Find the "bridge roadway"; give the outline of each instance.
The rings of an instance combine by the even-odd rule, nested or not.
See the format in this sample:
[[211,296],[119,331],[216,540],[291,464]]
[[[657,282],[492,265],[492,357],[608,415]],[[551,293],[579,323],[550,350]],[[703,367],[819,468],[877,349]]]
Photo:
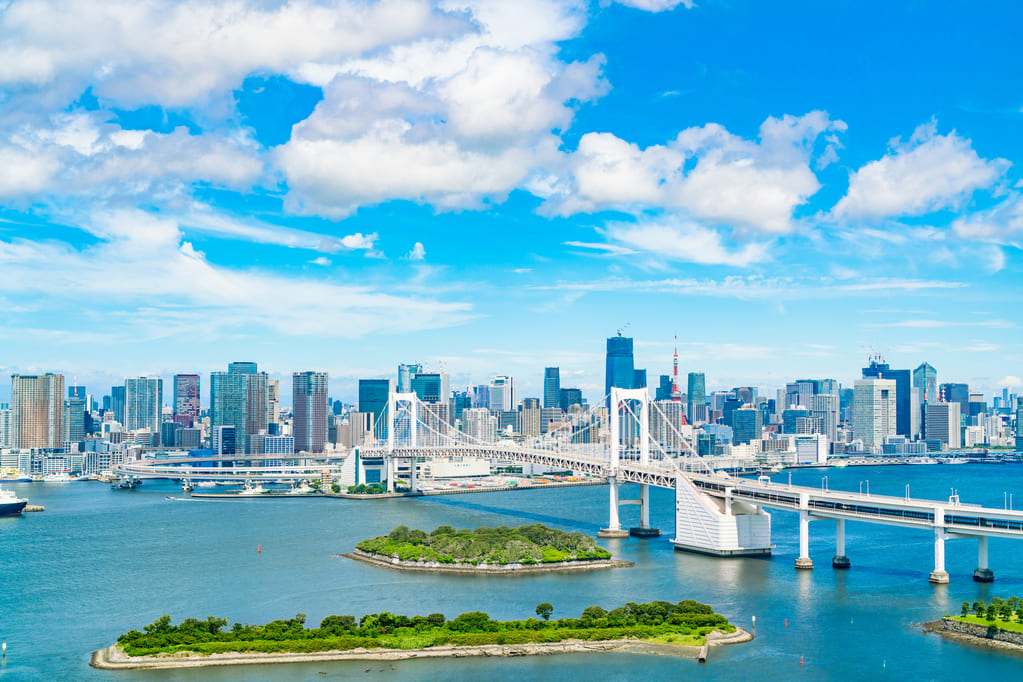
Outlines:
[[[978,567],[974,579],[985,581],[994,578],[987,565],[987,538],[991,536],[1021,539],[1023,535],[1023,511],[1002,510],[960,503],[956,497],[943,501],[854,493],[739,478],[720,472],[710,474],[687,471],[683,475],[678,467],[686,461],[670,462],[655,459],[644,465],[633,459],[621,458],[613,468],[610,459],[578,451],[563,451],[501,445],[459,445],[360,449],[362,458],[385,458],[389,468],[394,460],[414,461],[439,457],[466,457],[527,463],[590,474],[611,480],[613,489],[620,483],[633,483],[675,490],[680,474],[706,496],[723,501],[726,508],[735,500],[761,508],[797,512],[800,516],[800,554],[796,561],[796,568],[813,568],[808,553],[808,523],[815,520],[827,519],[836,520],[836,555],[832,565],[840,568],[849,567],[844,545],[844,522],[848,520],[933,530],[935,534],[935,569],[931,574],[931,582],[942,583],[949,581],[944,566],[944,541],[948,539],[974,537],[978,539]],[[197,458],[174,458],[121,464],[116,470],[120,473],[142,477],[244,479],[257,475],[285,479],[305,478],[337,466],[304,464],[285,467],[241,467],[187,470],[182,465],[221,461],[239,461],[239,456]],[[309,456],[251,456],[241,461],[296,459],[314,459]],[[617,495],[612,495],[612,506],[617,507]],[[582,445],[580,450],[595,450]],[[618,518],[615,508],[611,518]]]

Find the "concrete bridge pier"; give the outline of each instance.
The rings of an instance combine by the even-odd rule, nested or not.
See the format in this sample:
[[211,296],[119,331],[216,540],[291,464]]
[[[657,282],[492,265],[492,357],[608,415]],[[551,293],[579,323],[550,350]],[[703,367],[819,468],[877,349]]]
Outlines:
[[385,471],[387,478],[387,492],[391,493],[395,492],[395,488],[394,484],[396,473],[395,461],[393,457],[385,457],[384,461],[385,465]]
[[993,572],[988,568],[988,536],[978,536],[978,566],[973,575],[973,580],[979,582],[993,582],[994,578]]
[[[948,536],[947,532],[943,526],[935,526],[935,546],[934,550],[935,560],[934,570],[930,573],[929,582],[936,584],[949,584],[949,576],[945,569],[945,550],[944,543]],[[934,516],[938,519],[938,513]]]
[[416,459],[412,458],[410,461],[410,489],[411,493],[415,493],[418,491],[416,465]]
[[809,511],[806,509],[799,509],[800,537],[800,546],[799,555],[795,562],[795,568],[801,570],[813,570],[813,563],[808,554],[809,534]]
[[617,479],[613,477],[608,478],[609,485],[610,497],[609,524],[608,528],[598,530],[597,538],[621,538],[628,537],[629,532],[621,528],[619,517],[619,491]]
[[836,519],[836,554],[833,560],[833,568],[840,569],[847,569],[851,567],[851,562],[845,554],[845,519]]
[[629,533],[632,537],[645,538],[659,537],[660,533],[659,529],[650,527],[649,520],[650,505],[648,484],[640,484],[640,525],[629,529]]

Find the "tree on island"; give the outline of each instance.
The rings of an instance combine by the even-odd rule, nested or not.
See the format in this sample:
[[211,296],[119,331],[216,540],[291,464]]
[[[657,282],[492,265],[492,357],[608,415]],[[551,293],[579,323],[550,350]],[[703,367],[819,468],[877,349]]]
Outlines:
[[545,602],[538,605],[537,606],[535,611],[537,615],[541,616],[544,620],[544,621],[548,621],[553,612],[553,606],[549,603]]
[[961,615],[964,617],[970,614],[971,607],[970,602],[964,601],[961,607]]
[[979,617],[983,617],[986,609],[984,602],[980,601],[974,601],[972,605],[972,611]]

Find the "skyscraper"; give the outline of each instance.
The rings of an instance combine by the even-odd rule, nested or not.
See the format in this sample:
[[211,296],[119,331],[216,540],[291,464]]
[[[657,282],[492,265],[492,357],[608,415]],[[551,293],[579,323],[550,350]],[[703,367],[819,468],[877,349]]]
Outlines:
[[399,364],[398,369],[398,375],[397,392],[402,393],[406,393],[413,392],[412,383],[412,378],[423,371],[422,365],[417,363],[409,363],[407,364]]
[[66,442],[76,443],[84,440],[86,433],[85,425],[86,399],[81,396],[72,396],[64,400],[64,438]]
[[262,448],[262,438],[267,429],[267,415],[268,411],[267,384],[268,378],[266,372],[259,372],[255,362],[230,362],[228,372],[212,372],[210,384],[210,405],[211,427],[224,426],[234,426],[234,446],[236,454],[259,454]]
[[515,396],[514,381],[513,377],[497,375],[491,380],[489,388],[490,400],[490,409],[494,412],[506,412],[515,410],[516,406]]
[[268,410],[267,415],[268,432],[276,433],[280,414],[279,403],[280,390],[279,385],[279,380],[268,380],[267,385],[267,406]]
[[896,434],[896,381],[888,379],[863,379],[855,381],[853,400],[853,422],[854,436],[863,441],[863,446],[869,449],[878,448],[883,444],[885,437]]
[[762,421],[762,412],[751,405],[745,405],[732,413],[733,442],[736,444],[747,444],[754,440],[760,439],[761,435]]
[[687,399],[687,405],[688,419],[690,424],[694,424],[707,421],[706,408],[706,394],[705,375],[701,372],[690,372],[688,376]]
[[877,378],[894,380],[896,384],[896,433],[910,439],[912,435],[911,397],[911,371],[892,369],[880,356],[876,356],[870,360],[870,365],[862,370],[862,374],[865,379]]
[[11,448],[14,446],[13,435],[13,414],[11,409],[9,403],[0,403],[0,448]]
[[392,383],[392,379],[360,379],[358,383],[358,409],[360,413],[372,414],[374,435],[380,438],[387,438],[387,432],[386,423],[380,423],[387,408]]
[[162,377],[131,377],[125,379],[125,418],[124,427],[125,431],[147,430],[152,433],[159,434],[162,417]]
[[938,402],[938,396],[937,373],[935,368],[925,361],[913,371],[913,386],[921,389],[923,401],[930,403],[934,403]]
[[968,384],[962,383],[944,383],[939,386],[939,401],[952,402],[957,402],[960,406],[960,416],[970,415],[969,395],[970,393]]
[[411,376],[411,389],[422,402],[433,403],[447,403],[450,397],[449,380],[448,374],[442,372],[432,373],[419,372]]
[[48,373],[44,375],[12,375],[12,400],[11,404],[13,427],[13,440],[15,448],[41,448],[56,449],[63,448],[64,436],[63,402],[64,388],[64,377],[60,374]]
[[327,401],[328,379],[327,373],[307,371],[293,373],[293,420],[294,452],[322,453],[326,442],[327,432]]
[[960,415],[960,405],[956,402],[939,402],[925,404],[925,421],[928,440],[937,440],[945,447],[952,449],[961,448]]
[[200,377],[196,374],[175,374],[174,379],[173,391],[174,409],[174,420],[186,428],[190,427],[198,421],[200,405]]
[[1016,427],[1015,448],[1017,452],[1023,452],[1023,397],[1017,398],[1016,415]]
[[117,422],[123,425],[125,420],[125,389],[124,385],[111,387],[111,409]]
[[560,369],[557,367],[546,367],[544,375],[544,389],[543,408],[549,408],[558,407],[560,398]]
[[[632,389],[636,378],[633,353],[633,339],[621,336],[620,331],[617,336],[608,338],[606,346],[605,394],[609,396],[612,387],[627,389]],[[605,404],[610,405],[610,397]]]

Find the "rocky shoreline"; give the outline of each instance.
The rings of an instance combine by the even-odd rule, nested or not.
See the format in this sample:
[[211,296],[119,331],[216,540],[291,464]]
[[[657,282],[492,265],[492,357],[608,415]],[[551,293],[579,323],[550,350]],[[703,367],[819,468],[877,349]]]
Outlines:
[[163,655],[134,657],[128,655],[116,645],[93,652],[90,666],[105,670],[133,670],[183,668],[234,665],[367,660],[392,661],[425,658],[460,657],[504,657],[614,651],[623,651],[653,655],[669,655],[706,661],[707,648],[753,640],[751,633],[737,627],[735,633],[727,634],[716,631],[707,636],[707,646],[678,645],[632,640],[587,641],[567,640],[562,642],[507,645],[457,646],[440,646],[423,649],[355,649],[347,651],[330,651],[310,653],[224,653],[205,656],[187,652]]
[[375,565],[398,570],[498,575],[592,570],[635,566],[633,562],[613,559],[575,561],[530,565],[516,564],[496,565],[492,564],[470,565],[442,564],[438,562],[414,561],[403,561],[395,558],[356,549],[349,553],[337,555],[343,557]]
[[938,634],[949,639],[994,648],[1023,652],[1023,633],[998,629],[960,621],[949,618],[943,618],[939,620],[921,624],[923,631]]

